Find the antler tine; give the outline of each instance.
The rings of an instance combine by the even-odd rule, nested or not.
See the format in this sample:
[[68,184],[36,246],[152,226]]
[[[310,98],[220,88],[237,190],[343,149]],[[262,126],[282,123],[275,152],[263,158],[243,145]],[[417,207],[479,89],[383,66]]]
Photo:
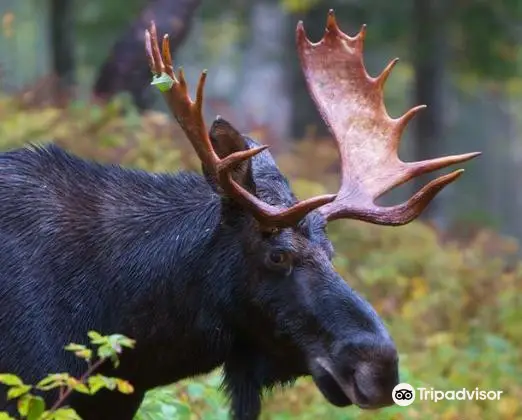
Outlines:
[[472,159],[480,154],[479,152],[438,158],[419,162],[402,162],[398,156],[398,148],[402,134],[410,120],[426,106],[422,105],[412,108],[401,117],[394,119],[389,116],[385,108],[383,91],[385,83],[398,59],[392,60],[378,77],[370,77],[365,68],[363,58],[363,46],[366,29],[365,24],[355,37],[351,37],[339,30],[333,10],[329,10],[325,33],[318,43],[308,41],[302,21],[297,25],[296,40],[302,67],[309,91],[323,119],[333,135],[338,145],[342,164],[341,185],[337,198],[332,202],[319,209],[328,221],[343,218],[354,218],[377,224],[396,225],[408,223],[419,215],[440,190],[458,178],[462,170],[438,178],[427,185],[406,202],[394,207],[381,207],[375,204],[377,197],[419,175]]
[[157,82],[171,112],[181,127],[194,148],[200,160],[215,178],[224,192],[251,213],[264,227],[287,227],[296,225],[306,214],[334,200],[336,195],[324,195],[299,202],[291,208],[281,208],[265,203],[239,185],[231,176],[231,169],[242,161],[249,159],[266,149],[268,145],[233,153],[221,159],[215,151],[209,137],[202,113],[206,72],[202,72],[198,83],[195,102],[190,98],[183,71],[180,69],[178,76],[174,73],[168,35],[164,35],[160,51],[155,23],[151,22],[150,29],[145,31],[145,48],[150,68],[155,77],[160,78],[161,84]]

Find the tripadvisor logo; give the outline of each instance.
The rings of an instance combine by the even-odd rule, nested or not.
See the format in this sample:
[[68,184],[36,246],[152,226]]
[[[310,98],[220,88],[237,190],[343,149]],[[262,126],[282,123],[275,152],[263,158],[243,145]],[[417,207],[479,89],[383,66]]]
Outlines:
[[477,387],[475,389],[471,390],[464,388],[457,390],[450,390],[446,391],[424,388],[418,388],[420,400],[431,400],[435,402],[443,400],[499,400],[503,391],[493,390],[482,390]]
[[457,390],[446,390],[448,391],[437,390],[433,388],[426,388],[420,387],[415,389],[409,383],[402,383],[395,386],[392,392],[392,398],[395,403],[400,406],[409,406],[415,401],[416,397],[420,400],[425,401],[431,401],[436,402],[444,400],[499,400],[503,391],[495,390],[482,390],[477,387],[471,390],[464,388]]
[[392,394],[392,398],[395,403],[400,406],[408,406],[414,402],[415,398],[415,390],[410,384],[406,383],[400,383],[393,388]]

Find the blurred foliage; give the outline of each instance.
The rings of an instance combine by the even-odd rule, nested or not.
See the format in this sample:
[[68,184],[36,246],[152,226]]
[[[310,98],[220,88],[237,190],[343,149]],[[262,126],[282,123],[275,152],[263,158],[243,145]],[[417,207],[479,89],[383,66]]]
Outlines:
[[[464,1],[440,0],[445,28],[441,28],[448,40],[451,57],[448,64],[458,73],[469,73],[482,77],[500,79],[514,77],[522,59],[518,45],[520,31],[518,24],[522,18],[522,3],[517,0],[486,1],[482,0]],[[312,14],[324,19],[326,9],[334,8],[340,21],[360,24],[364,22],[370,24],[369,41],[382,46],[393,45],[394,54],[406,58],[411,52],[412,30],[412,1],[392,2],[385,0],[262,0],[267,3],[277,1],[283,10],[297,16],[308,13],[307,21],[313,18]],[[111,46],[137,16],[146,4],[146,0],[113,1],[91,0],[90,2],[75,2],[75,37],[80,79],[88,83],[96,69],[106,58]],[[36,57],[43,52],[50,53],[41,45],[46,36],[45,23],[47,12],[41,1],[27,0],[16,2],[9,0],[5,6],[0,5],[0,47],[11,55],[10,49],[24,45],[38,45],[40,51],[35,54],[22,48],[15,58],[26,64],[30,61],[39,65],[46,64]],[[219,55],[221,48],[219,43],[225,39],[229,42],[248,37],[248,13],[254,2],[247,0],[234,0],[226,3],[203,1],[197,13],[197,19],[202,25],[197,47],[192,45],[198,54]],[[17,71],[29,71],[23,66],[17,66]],[[207,57],[203,60],[207,63],[214,57]],[[8,39],[15,39],[14,43],[8,43]]]
[[[86,395],[94,395],[102,389],[119,392],[125,394],[130,394],[134,392],[133,386],[126,380],[115,377],[109,377],[95,372],[107,362],[111,362],[116,369],[120,364],[119,356],[125,348],[134,348],[135,341],[125,336],[118,334],[103,336],[95,331],[89,331],[88,335],[90,342],[90,346],[70,342],[64,349],[74,353],[76,357],[83,360],[87,365],[85,372],[79,377],[75,377],[66,372],[56,373],[51,373],[34,385],[25,384],[20,377],[9,373],[0,373],[0,383],[7,387],[6,400],[15,400],[17,409],[20,419],[35,420],[82,420],[75,410],[65,405],[65,401],[74,392]],[[48,408],[43,397],[34,393],[37,391],[41,392],[58,391],[57,401]],[[0,420],[17,420],[5,412],[0,410]]]
[[[522,265],[517,254],[517,242],[484,229],[468,232],[465,238],[454,237],[417,221],[398,229],[340,220],[329,225],[329,234],[337,250],[335,265],[350,285],[368,298],[386,321],[401,353],[402,379],[415,385],[447,390],[466,388],[496,389],[505,391],[500,401],[445,401],[436,403],[417,400],[410,408],[394,407],[374,412],[364,412],[356,408],[339,409],[328,405],[309,379],[300,379],[294,387],[266,395],[263,419],[378,419],[382,420],[417,419],[471,420],[482,419],[513,420],[522,418],[522,354]],[[199,169],[199,163],[178,128],[163,114],[149,113],[139,118],[122,97],[104,108],[78,103],[65,110],[34,106],[30,92],[14,98],[0,98],[0,147],[4,150],[32,142],[51,140],[84,157],[157,171],[172,171],[182,168]],[[148,392],[137,419],[225,419],[228,415],[226,402],[219,390],[220,370],[210,375]],[[278,156],[279,164],[292,180],[297,195],[302,198],[334,188],[337,182],[337,153],[329,140],[310,138],[303,141],[287,155]]]
[[454,7],[450,9],[452,24],[452,38],[455,48],[455,56],[460,57],[456,62],[458,69],[477,74],[479,76],[497,79],[504,79],[517,75],[521,58],[518,47],[519,35],[518,23],[522,17],[522,4],[517,0],[504,0],[496,2],[475,1],[469,2],[459,2],[461,7]]
[[284,10],[291,13],[305,12],[313,8],[313,7],[321,4],[321,0],[280,0],[281,5]]
[[[470,74],[480,77],[501,80],[516,76],[522,60],[518,46],[520,37],[518,23],[522,18],[522,4],[519,0],[484,1],[480,0],[460,1],[438,0],[441,13],[441,36],[446,36],[451,59],[447,64],[458,73]],[[367,0],[363,2],[350,1],[346,2],[340,0],[331,2],[322,1],[320,5],[324,7],[336,7],[336,11],[341,17],[345,16],[355,22],[369,22],[372,30],[368,32],[368,38],[381,45],[393,44],[395,52],[402,50],[401,56],[411,54],[412,26],[414,17],[412,13],[413,1],[395,2],[384,0]],[[429,54],[429,48],[424,53]]]
[[126,30],[127,26],[132,20],[136,18],[146,2],[143,0],[130,0],[125,2],[125,6],[117,2],[106,2],[95,0],[87,2],[76,2],[76,30],[79,41],[76,52],[81,60],[87,63],[94,63],[99,64],[106,59],[111,46],[122,33]]

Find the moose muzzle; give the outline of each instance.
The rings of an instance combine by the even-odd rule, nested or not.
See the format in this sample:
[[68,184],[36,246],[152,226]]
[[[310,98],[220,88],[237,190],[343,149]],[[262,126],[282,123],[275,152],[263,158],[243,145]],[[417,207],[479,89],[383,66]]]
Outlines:
[[375,409],[388,406],[393,404],[392,393],[393,388],[399,383],[398,364],[398,356],[396,348],[391,338],[375,337],[370,337],[363,342],[351,343],[340,347],[331,357],[318,357],[313,360],[311,370],[314,381],[324,396],[333,404],[339,406],[345,406],[353,404],[365,409]]

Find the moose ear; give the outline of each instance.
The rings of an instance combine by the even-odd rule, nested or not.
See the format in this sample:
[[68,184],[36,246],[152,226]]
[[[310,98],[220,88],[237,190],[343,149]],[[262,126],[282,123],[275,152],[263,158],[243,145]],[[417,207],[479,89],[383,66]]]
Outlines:
[[[224,158],[232,153],[249,149],[248,143],[242,135],[226,120],[218,116],[213,123],[209,131],[209,136],[213,147],[216,153],[220,158]],[[250,192],[255,194],[255,185],[252,174],[251,158],[238,164],[232,171],[232,178],[244,188]],[[220,192],[216,182],[203,165],[203,171],[207,180],[212,186],[212,187]]]

